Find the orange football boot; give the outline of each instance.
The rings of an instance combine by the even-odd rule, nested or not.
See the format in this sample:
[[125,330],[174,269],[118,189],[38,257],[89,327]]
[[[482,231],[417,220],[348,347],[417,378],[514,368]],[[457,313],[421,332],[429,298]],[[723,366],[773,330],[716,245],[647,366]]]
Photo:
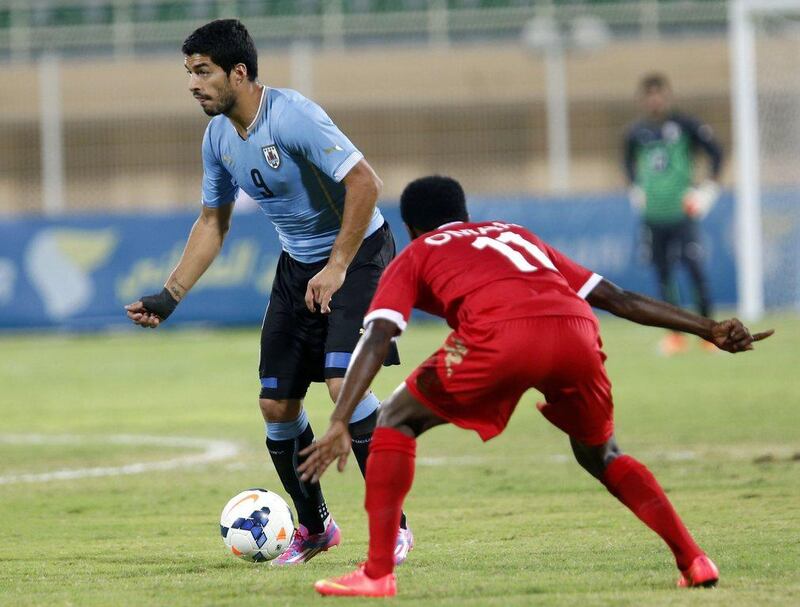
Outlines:
[[375,597],[391,597],[397,594],[395,574],[391,573],[377,579],[370,578],[365,572],[365,564],[361,564],[355,571],[336,578],[319,580],[314,585],[315,590],[323,596],[352,596]]
[[659,343],[659,352],[664,356],[672,356],[686,352],[689,346],[686,337],[682,333],[674,332],[670,332],[662,338],[662,339]]
[[717,585],[719,578],[719,573],[718,569],[711,559],[704,554],[695,558],[688,569],[681,571],[682,574],[677,583],[678,587],[686,588],[691,587],[704,587],[709,588]]

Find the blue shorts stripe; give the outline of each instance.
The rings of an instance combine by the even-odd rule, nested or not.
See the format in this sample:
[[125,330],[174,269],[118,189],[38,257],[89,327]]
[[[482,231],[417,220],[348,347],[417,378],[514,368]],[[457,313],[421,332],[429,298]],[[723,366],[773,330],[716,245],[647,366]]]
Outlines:
[[266,377],[261,379],[261,388],[267,388],[276,389],[278,386],[278,377]]
[[337,368],[346,369],[348,366],[352,356],[352,353],[348,352],[328,352],[325,357],[325,368]]

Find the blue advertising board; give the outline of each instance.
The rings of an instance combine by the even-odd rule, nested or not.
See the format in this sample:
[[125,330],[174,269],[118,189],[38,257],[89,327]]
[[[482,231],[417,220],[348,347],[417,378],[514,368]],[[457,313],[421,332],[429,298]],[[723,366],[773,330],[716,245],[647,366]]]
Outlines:
[[[59,218],[19,218],[0,221],[0,328],[37,328],[98,329],[126,323],[123,306],[139,297],[159,290],[180,256],[197,212],[188,211],[165,214],[111,215],[82,215]],[[653,273],[641,255],[638,222],[622,194],[580,198],[534,199],[521,197],[473,199],[470,204],[474,220],[501,219],[525,225],[587,267],[630,289],[655,294]],[[234,214],[233,226],[222,253],[170,319],[170,326],[193,321],[220,324],[260,323],[268,297],[280,246],[274,230],[265,217],[258,211]],[[715,302],[729,304],[736,300],[731,195],[725,195],[703,224],[709,252],[708,262]],[[408,242],[396,205],[381,205],[401,248]]]

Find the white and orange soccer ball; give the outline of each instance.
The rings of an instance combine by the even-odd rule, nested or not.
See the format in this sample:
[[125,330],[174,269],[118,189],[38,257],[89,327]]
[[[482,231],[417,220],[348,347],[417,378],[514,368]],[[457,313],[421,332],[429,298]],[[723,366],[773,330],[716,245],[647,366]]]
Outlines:
[[220,520],[220,530],[226,547],[235,555],[247,561],[262,562],[271,560],[281,555],[289,546],[295,529],[293,515],[287,503],[276,493],[263,489],[251,489],[242,492],[230,499],[223,509]]

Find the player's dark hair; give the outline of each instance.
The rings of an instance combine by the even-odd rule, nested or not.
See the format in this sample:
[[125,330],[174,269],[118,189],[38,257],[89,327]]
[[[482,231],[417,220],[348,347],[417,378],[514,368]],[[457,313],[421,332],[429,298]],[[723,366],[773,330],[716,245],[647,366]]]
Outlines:
[[671,89],[668,78],[663,73],[653,72],[645,75],[640,79],[639,88],[640,92],[645,93],[653,89],[662,90]]
[[243,24],[238,19],[220,19],[208,23],[195,30],[184,41],[182,47],[183,54],[188,56],[196,54],[207,55],[229,75],[234,66],[240,63],[246,65],[248,78],[251,82],[256,80],[258,72],[256,48],[252,38]]
[[407,185],[401,195],[400,204],[402,221],[410,226],[427,232],[435,229],[441,225],[453,221],[468,221],[468,216],[465,195],[461,185],[455,180],[449,177],[439,176],[427,176],[413,181]]

